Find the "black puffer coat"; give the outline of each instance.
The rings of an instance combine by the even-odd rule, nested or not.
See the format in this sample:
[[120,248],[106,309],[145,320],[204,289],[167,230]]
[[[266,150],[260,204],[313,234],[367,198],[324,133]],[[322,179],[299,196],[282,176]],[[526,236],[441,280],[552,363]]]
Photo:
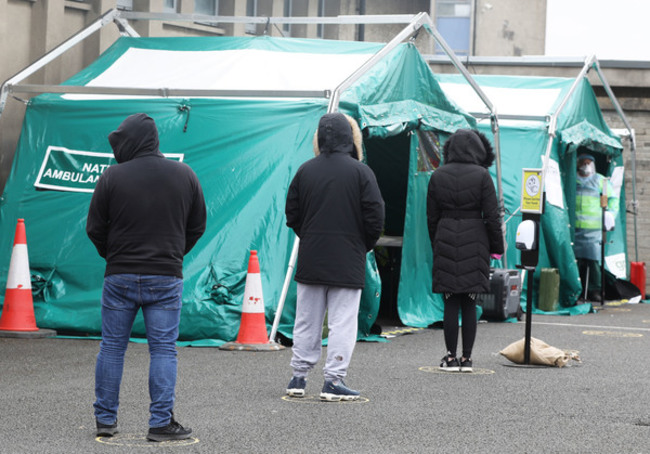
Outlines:
[[498,205],[493,181],[487,169],[496,158],[488,140],[483,134],[472,130],[459,130],[448,139],[443,148],[443,165],[433,173],[428,186],[427,203],[427,217],[429,234],[433,249],[433,293],[484,293],[489,291],[489,264],[490,254],[503,254],[504,248]]
[[373,248],[383,229],[384,217],[384,205],[375,176],[369,167],[359,161],[362,155],[361,146],[361,134],[355,121],[339,113],[324,115],[320,120],[315,143],[316,157],[303,164],[298,170],[289,187],[285,209],[288,226],[294,230],[300,241],[295,280],[303,284],[324,285],[352,288],[364,288],[366,253]]

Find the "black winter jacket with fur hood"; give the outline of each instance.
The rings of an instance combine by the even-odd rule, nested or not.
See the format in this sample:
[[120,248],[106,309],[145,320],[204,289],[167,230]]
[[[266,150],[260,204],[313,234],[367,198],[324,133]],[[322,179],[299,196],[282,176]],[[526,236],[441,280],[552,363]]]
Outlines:
[[504,248],[500,218],[494,185],[488,169],[495,159],[491,144],[483,134],[472,130],[459,130],[450,136],[443,148],[443,165],[432,174],[428,187],[427,202],[427,217],[429,234],[433,249],[433,293],[484,293],[489,291],[489,264],[490,254],[503,254]]
[[384,217],[384,203],[374,174],[368,166],[362,163],[361,134],[356,122],[351,118],[339,113],[325,114],[320,120],[314,143],[314,151],[317,156],[303,164],[298,170],[291,183],[288,191],[285,210],[288,226],[294,230],[300,241],[295,279],[299,283],[315,285],[326,285],[350,288],[363,288],[365,284],[366,253],[373,248],[383,229]]

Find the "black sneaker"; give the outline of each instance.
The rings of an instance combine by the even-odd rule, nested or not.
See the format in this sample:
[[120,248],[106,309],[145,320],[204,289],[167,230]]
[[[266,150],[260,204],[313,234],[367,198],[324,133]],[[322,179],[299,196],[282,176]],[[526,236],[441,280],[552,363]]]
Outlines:
[[446,372],[460,372],[460,366],[457,358],[453,358],[448,354],[442,358],[439,369]]
[[461,358],[460,367],[460,371],[463,372],[471,372],[473,371],[471,358]]
[[117,419],[114,424],[107,425],[109,424],[103,424],[96,420],[96,426],[97,430],[96,432],[96,436],[101,436],[110,437],[114,435],[118,432],[117,427]]
[[174,440],[182,440],[190,438],[192,432],[192,428],[185,428],[180,424],[174,420],[173,416],[166,426],[155,428],[150,428],[147,435],[147,440],[160,442]]
[[348,388],[341,379],[334,381],[325,381],[324,385],[320,394],[320,399],[326,401],[353,401],[358,399],[360,394],[359,392]]
[[306,383],[306,379],[303,377],[298,377],[294,376],[287,387],[286,392],[288,396],[295,397],[304,397],[305,393]]

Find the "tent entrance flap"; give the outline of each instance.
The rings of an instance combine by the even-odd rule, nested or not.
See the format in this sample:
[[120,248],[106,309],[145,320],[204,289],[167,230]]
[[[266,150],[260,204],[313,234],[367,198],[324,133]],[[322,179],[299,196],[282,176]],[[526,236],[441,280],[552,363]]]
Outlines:
[[382,284],[382,292],[378,316],[380,319],[397,320],[397,293],[398,293],[406,201],[408,183],[410,134],[404,133],[385,138],[369,138],[364,141],[367,159],[367,163],[375,173],[385,205],[386,217],[384,231],[375,249],[375,256]]
[[[398,302],[403,292],[408,295],[415,293],[424,299],[431,298],[430,287],[417,285],[414,290],[411,280],[402,275],[402,256],[412,257],[412,253],[406,250],[415,246],[418,249],[428,249],[431,256],[428,234],[422,229],[415,233],[417,242],[408,237],[413,228],[406,226],[409,212],[420,220],[424,220],[423,207],[408,200],[413,198],[413,190],[420,196],[426,192],[426,186],[431,173],[441,164],[441,132],[418,129],[411,132],[405,132],[385,138],[376,137],[365,140],[367,162],[375,174],[386,205],[386,218],[384,232],[375,249],[375,255],[382,285],[382,292],[378,318],[388,321],[400,321]],[[414,179],[421,183],[415,187]],[[426,267],[430,273],[430,266]]]

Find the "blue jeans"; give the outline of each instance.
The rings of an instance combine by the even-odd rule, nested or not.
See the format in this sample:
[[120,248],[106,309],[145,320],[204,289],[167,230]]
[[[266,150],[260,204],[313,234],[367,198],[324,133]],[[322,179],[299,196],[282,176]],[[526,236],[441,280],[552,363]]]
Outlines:
[[95,391],[96,399],[94,406],[96,420],[104,424],[112,424],[116,422],[119,402],[119,394],[124,364],[124,359],[134,320],[139,309],[142,308],[150,357],[149,377],[150,411],[149,427],[162,427],[170,422],[174,405],[177,373],[176,341],[178,337],[183,285],[182,279],[172,276],[125,274],[105,276],[102,297],[102,339],[96,365],[95,376]]

